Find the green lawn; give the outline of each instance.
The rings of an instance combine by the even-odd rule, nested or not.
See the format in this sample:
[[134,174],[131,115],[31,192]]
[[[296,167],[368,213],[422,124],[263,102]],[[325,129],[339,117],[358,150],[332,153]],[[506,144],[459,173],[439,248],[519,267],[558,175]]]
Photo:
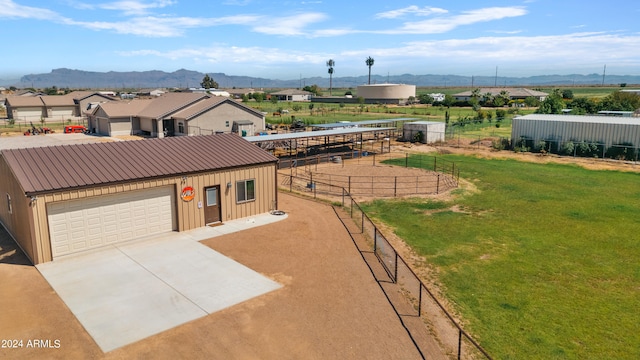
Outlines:
[[[439,279],[448,297],[463,317],[466,327],[495,359],[640,359],[640,220],[640,174],[586,170],[576,166],[525,163],[512,160],[494,160],[448,155],[444,159],[456,162],[462,177],[473,182],[480,191],[461,193],[450,203],[428,204],[429,200],[381,200],[363,205],[370,216],[392,226],[398,235],[426,258],[427,263],[438,269]],[[449,208],[456,203],[464,212],[453,211]],[[430,214],[424,210],[442,208]]]

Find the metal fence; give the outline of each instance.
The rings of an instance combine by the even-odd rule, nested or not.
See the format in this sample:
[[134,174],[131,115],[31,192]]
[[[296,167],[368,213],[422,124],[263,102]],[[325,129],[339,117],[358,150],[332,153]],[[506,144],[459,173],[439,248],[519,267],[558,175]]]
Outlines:
[[[346,226],[352,236],[357,235],[363,235],[373,252],[393,283],[399,286],[405,298],[412,306],[415,312],[413,315],[422,319],[426,324],[430,332],[436,337],[437,341],[444,352],[458,359],[475,359],[482,358],[491,359],[491,357],[468,333],[464,331],[430,289],[422,281],[381,232],[347,191],[343,190],[343,200],[341,204],[343,208],[356,225],[355,227]],[[405,323],[407,314],[401,314],[397,311],[402,305],[392,303],[401,320]],[[411,333],[414,343],[420,343],[420,339],[415,339]],[[391,302],[392,297],[388,296]]]
[[[435,338],[440,350],[451,357],[459,359],[477,359],[482,358],[491,359],[490,355],[468,334],[461,327],[438,299],[430,288],[424,283],[366,214],[349,192],[342,187],[317,181],[309,182],[308,178],[289,175],[282,177],[281,186],[286,187],[291,191],[309,194],[316,199],[321,192],[334,194],[329,200],[348,215],[341,219],[353,240],[359,235],[365,245],[356,243],[361,253],[373,253],[386,276],[382,281],[377,277],[379,283],[387,281],[398,287],[398,291],[387,287],[381,286],[387,297],[423,358],[427,358],[424,353],[429,351],[424,338],[429,336]],[[402,297],[394,296],[388,292],[400,293]],[[420,319],[420,325],[415,325],[415,319]],[[426,324],[427,333],[424,332]],[[406,311],[408,305],[410,310]]]
[[[459,171],[454,163],[431,156],[423,155],[407,155],[399,157],[393,154],[379,154],[353,151],[328,155],[324,154],[286,162],[290,169],[290,176],[296,178],[289,182],[290,190],[294,187],[303,191],[312,192],[314,197],[318,195],[331,196],[341,196],[343,187],[350,194],[356,196],[395,197],[413,195],[436,194],[458,187]],[[423,172],[416,175],[346,175],[331,173],[331,167],[373,166],[378,168],[392,165],[404,167],[420,168]],[[283,161],[279,162],[281,169]]]

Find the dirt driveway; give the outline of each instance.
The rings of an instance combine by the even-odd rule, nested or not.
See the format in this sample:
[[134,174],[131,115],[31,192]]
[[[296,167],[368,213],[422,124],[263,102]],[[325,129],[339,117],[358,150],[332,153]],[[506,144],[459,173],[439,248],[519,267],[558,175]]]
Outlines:
[[199,358],[218,359],[416,359],[420,356],[344,228],[330,206],[279,193],[280,209],[290,214],[286,220],[241,232],[205,240],[204,244],[258,272],[270,277],[284,286],[280,289],[108,353],[104,355],[65,305],[33,266],[28,265],[24,256],[12,249],[12,241],[4,234],[0,241],[0,282],[2,289],[0,300],[0,339],[14,339],[23,342],[20,348],[0,348],[0,359],[52,358],[59,359]]

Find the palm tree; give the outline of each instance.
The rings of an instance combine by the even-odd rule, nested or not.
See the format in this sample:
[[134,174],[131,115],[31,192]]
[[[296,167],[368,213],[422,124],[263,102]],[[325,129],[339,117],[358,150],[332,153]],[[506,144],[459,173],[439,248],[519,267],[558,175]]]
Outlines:
[[329,67],[328,72],[330,76],[330,97],[332,94],[332,76],[334,72],[335,61],[333,59],[329,59],[326,63],[326,67],[327,65]]
[[366,65],[367,65],[369,69],[369,73],[368,84],[370,84],[371,70],[371,68],[374,64],[374,60],[373,58],[369,56],[366,60]]

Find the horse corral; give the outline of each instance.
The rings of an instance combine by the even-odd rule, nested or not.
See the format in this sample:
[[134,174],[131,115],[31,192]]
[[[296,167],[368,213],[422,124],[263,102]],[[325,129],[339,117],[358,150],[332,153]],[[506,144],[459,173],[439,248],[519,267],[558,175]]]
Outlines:
[[[410,166],[404,161],[405,153],[392,153],[383,155],[378,154],[356,157],[350,156],[348,160],[339,155],[321,156],[306,159],[305,165],[287,170],[280,170],[285,179],[280,183],[284,186],[303,192],[311,192],[314,196],[329,197],[342,196],[344,191],[359,199],[393,197],[433,195],[448,191],[458,186],[457,177],[454,170],[450,170],[439,164],[435,158],[430,157],[429,164],[433,163],[433,170],[427,170]],[[395,159],[405,166],[385,164],[385,160]]]

